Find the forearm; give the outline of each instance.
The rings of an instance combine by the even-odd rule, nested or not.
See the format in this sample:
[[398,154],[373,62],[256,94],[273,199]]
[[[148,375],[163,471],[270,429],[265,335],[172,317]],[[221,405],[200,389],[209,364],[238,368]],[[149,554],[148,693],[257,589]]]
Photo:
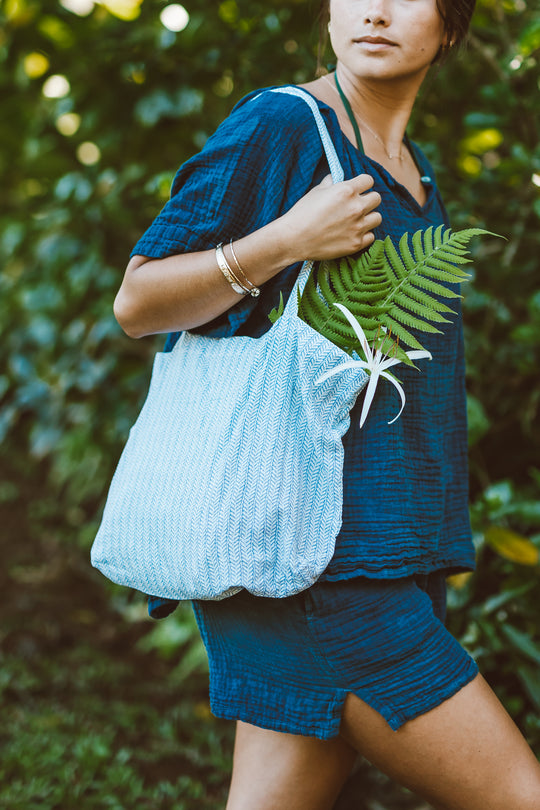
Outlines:
[[[286,267],[305,259],[326,259],[346,255],[368,247],[374,239],[372,229],[381,223],[381,216],[375,209],[381,201],[379,193],[368,191],[374,182],[367,174],[360,176],[334,185],[329,176],[298,201],[290,210],[274,221],[234,243],[237,257],[245,275],[253,285],[259,287]],[[156,333],[187,330],[208,322],[229,309],[240,299],[218,267],[214,250],[149,260],[137,255],[129,263],[114,307],[116,318],[129,336],[138,337]],[[235,266],[227,245],[229,264]]]
[[[187,330],[208,322],[229,309],[242,298],[235,292],[218,267],[214,249],[201,252],[175,255],[162,259],[147,259],[135,255],[129,263],[114,305],[115,316],[126,333],[137,338],[151,334]],[[247,278],[258,287],[288,266],[303,258],[292,246],[286,224],[278,220],[233,243],[235,253]],[[235,267],[229,247],[225,244],[224,251],[231,267]]]

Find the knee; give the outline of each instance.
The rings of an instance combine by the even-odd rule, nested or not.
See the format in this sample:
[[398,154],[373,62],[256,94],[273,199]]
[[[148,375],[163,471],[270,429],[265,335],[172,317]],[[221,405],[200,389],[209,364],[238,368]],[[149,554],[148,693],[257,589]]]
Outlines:
[[515,774],[513,778],[513,784],[516,796],[513,799],[513,803],[508,805],[509,810],[540,810],[540,763],[534,761],[528,769],[523,769],[521,773]]
[[496,806],[502,810],[540,810],[540,764],[536,768],[530,769],[525,773],[515,773],[510,777],[508,786],[506,791],[502,790],[499,796],[500,801]]
[[457,801],[441,802],[432,797],[430,806],[437,810],[540,810],[540,763],[536,772],[529,772],[522,776],[515,773],[511,776],[509,783],[498,785],[492,796],[488,790],[483,790],[480,796],[476,792],[474,796],[462,795]]
[[515,799],[514,804],[510,805],[508,810],[540,810],[540,775],[534,784],[525,785],[519,790],[519,794]]

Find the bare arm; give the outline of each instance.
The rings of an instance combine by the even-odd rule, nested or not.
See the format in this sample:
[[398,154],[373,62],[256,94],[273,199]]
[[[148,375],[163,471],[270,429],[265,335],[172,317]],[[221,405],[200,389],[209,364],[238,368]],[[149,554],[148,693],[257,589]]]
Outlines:
[[[373,240],[372,229],[381,223],[380,214],[374,210],[380,203],[380,194],[368,191],[374,183],[369,175],[360,175],[351,180],[333,185],[330,176],[299,200],[287,213],[262,228],[235,242],[235,252],[246,275],[253,284],[259,286],[287,267],[306,258],[315,259],[333,258],[355,252],[368,246]],[[161,259],[151,259],[135,255],[129,263],[114,305],[115,316],[126,333],[136,338],[151,334],[189,329],[206,323],[231,308],[239,299],[217,266],[214,250],[176,255]],[[230,265],[234,267],[231,256],[227,253]]]

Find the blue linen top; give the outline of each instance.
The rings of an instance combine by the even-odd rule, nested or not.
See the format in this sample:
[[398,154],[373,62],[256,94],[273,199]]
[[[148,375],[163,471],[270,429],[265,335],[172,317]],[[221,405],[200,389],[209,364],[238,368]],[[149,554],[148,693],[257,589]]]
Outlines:
[[[400,419],[388,426],[401,407],[394,387],[381,379],[366,423],[359,429],[362,394],[351,413],[351,426],[345,437],[343,521],[333,558],[320,580],[340,580],[354,577],[395,578],[441,570],[448,574],[475,568],[468,509],[467,437],[463,335],[459,298],[448,301],[456,313],[441,334],[421,335],[421,343],[433,354],[433,360],[416,361],[420,371],[400,364],[396,371],[408,398]],[[307,103],[295,97],[256,90],[240,100],[202,150],[180,167],[174,178],[170,199],[130,254],[155,258],[210,249],[220,242],[239,239],[281,216],[330,171],[314,119]],[[347,179],[366,172],[374,178],[374,189],[380,192],[382,223],[374,232],[377,239],[389,235],[396,245],[403,233],[448,223],[447,215],[433,178],[433,169],[419,148],[412,144],[428,198],[423,206],[378,163],[359,151],[344,134],[331,107],[317,100]],[[260,336],[269,328],[268,314],[278,303],[281,290],[286,300],[301,265],[295,263],[264,284],[259,298],[244,296],[229,311],[193,331],[216,337],[237,335]],[[166,615],[178,604],[171,600],[149,597],[149,613],[156,618]],[[179,336],[177,332],[168,336],[165,351],[170,350]]]

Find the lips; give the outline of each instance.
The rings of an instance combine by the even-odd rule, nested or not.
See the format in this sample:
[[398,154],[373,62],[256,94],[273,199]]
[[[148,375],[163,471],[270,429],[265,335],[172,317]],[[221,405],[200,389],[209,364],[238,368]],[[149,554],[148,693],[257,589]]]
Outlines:
[[396,43],[383,37],[366,36],[354,40],[355,42],[362,43],[374,44],[389,45],[396,45]]

